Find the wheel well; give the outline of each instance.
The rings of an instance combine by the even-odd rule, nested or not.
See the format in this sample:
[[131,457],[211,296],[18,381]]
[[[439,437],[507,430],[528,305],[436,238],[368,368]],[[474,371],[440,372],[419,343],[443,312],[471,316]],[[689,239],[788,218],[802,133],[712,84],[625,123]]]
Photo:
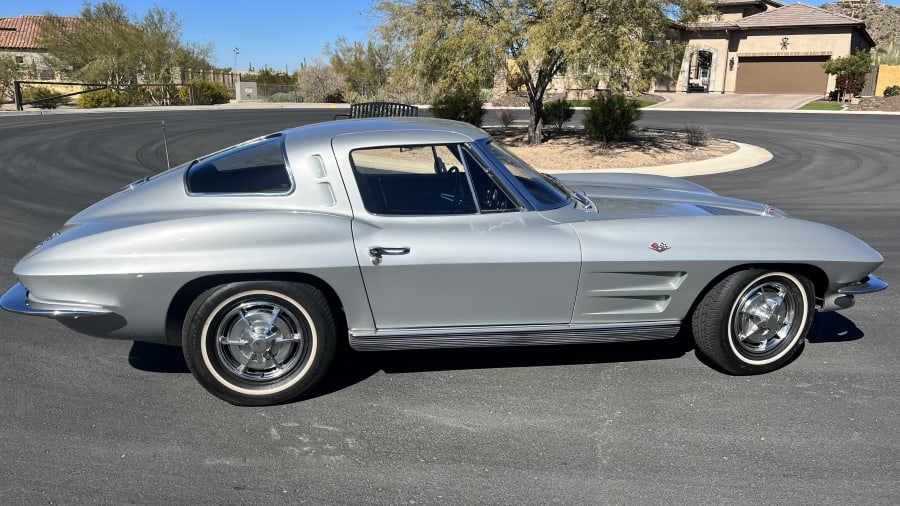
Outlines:
[[817,306],[821,304],[828,285],[828,278],[824,271],[815,266],[806,264],[755,263],[735,266],[721,273],[710,281],[700,293],[700,295],[694,302],[691,308],[691,313],[696,308],[703,296],[713,287],[725,278],[739,271],[750,269],[763,269],[773,271],[780,271],[797,275],[801,275],[809,279],[814,284],[815,302]]
[[256,273],[212,275],[198,278],[187,283],[176,293],[169,305],[166,320],[166,337],[168,342],[172,344],[181,345],[183,323],[189,308],[196,298],[205,291],[216,286],[234,282],[253,281],[279,281],[308,284],[320,290],[324,295],[332,312],[340,336],[342,329],[346,329],[346,321],[341,300],[332,287],[322,279],[308,274],[288,272],[277,272],[275,273]]

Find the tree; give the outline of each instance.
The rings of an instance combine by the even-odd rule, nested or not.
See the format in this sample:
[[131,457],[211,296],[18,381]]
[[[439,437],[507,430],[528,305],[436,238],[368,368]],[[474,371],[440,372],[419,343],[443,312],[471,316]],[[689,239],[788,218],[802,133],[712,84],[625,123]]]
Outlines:
[[338,98],[342,96],[345,90],[345,86],[341,76],[337,74],[332,67],[317,59],[311,64],[304,64],[296,74],[297,90],[305,101],[328,102],[334,102]]
[[49,56],[48,61],[55,70],[65,70],[70,69],[75,77],[86,81],[103,83],[115,86],[135,84],[140,67],[139,62],[133,56],[133,49],[140,46],[138,30],[130,21],[124,7],[116,3],[106,2],[93,7],[89,4],[85,5],[79,18],[74,19],[48,15],[40,20],[40,44],[48,50]]
[[[212,49],[208,46],[181,43],[181,23],[176,14],[157,7],[152,8],[140,19],[131,16],[121,4],[113,1],[106,1],[97,4],[85,3],[78,18],[65,18],[53,15],[44,16],[40,22],[40,44],[48,50],[50,66],[57,70],[68,71],[76,78],[86,82],[101,83],[120,89],[139,83],[167,84],[175,82],[174,76],[180,68],[209,69],[208,59]],[[173,89],[163,88],[146,92],[153,102],[169,99]]]
[[283,72],[274,71],[268,67],[264,67],[260,70],[253,73],[243,74],[240,79],[245,82],[255,82],[259,84],[286,85],[291,85],[295,84],[295,78]]
[[611,89],[647,90],[652,79],[664,71],[670,52],[660,48],[667,38],[674,39],[674,21],[689,22],[711,9],[710,3],[705,0],[379,0],[374,7],[382,15],[379,30],[382,37],[407,50],[406,68],[439,88],[452,86],[452,80],[464,75],[469,80],[483,80],[484,76],[492,76],[512,59],[523,78],[530,109],[529,138],[530,144],[540,144],[542,136],[544,95],[553,78],[574,62],[588,62],[603,70],[604,77]]
[[822,64],[827,73],[836,76],[836,85],[840,92],[840,101],[848,93],[855,95],[860,94],[865,86],[866,80],[866,75],[872,70],[873,64],[872,56],[870,52],[860,51],[854,54],[829,60]]
[[20,66],[16,62],[14,57],[9,55],[0,55],[0,105],[7,99],[13,100],[13,82],[18,79],[21,74]]
[[376,95],[388,83],[391,55],[390,48],[386,45],[371,38],[365,45],[358,41],[350,43],[344,38],[340,38],[335,41],[334,46],[329,45],[326,50],[330,55],[329,62],[332,69],[342,77],[348,90],[361,95]]

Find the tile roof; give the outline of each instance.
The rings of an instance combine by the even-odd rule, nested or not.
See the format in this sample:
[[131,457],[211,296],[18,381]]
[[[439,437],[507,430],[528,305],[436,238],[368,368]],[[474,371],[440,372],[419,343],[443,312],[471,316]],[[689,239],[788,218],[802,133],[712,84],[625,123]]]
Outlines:
[[775,7],[780,7],[785,5],[781,3],[773,0],[708,0],[709,3],[716,4],[724,6],[731,5],[757,5],[766,3],[771,5]]
[[[4,18],[0,17],[0,49],[14,49],[25,50],[44,49],[39,46],[39,31],[40,33],[39,20],[44,17],[40,15],[22,15],[17,18]],[[71,17],[62,17],[67,24],[71,24],[77,18]]]
[[[865,29],[865,23],[858,19],[798,2],[796,3],[739,19],[730,21],[720,20],[695,23],[689,27],[694,30],[722,30],[759,29],[795,27],[850,26]],[[735,3],[742,0],[729,0]]]
[[13,49],[40,49],[37,44],[38,38],[38,21],[42,16],[27,15],[23,15],[17,18],[0,18],[0,48]]
[[713,21],[702,21],[688,25],[691,30],[726,30],[724,29],[733,30],[739,28],[734,21],[715,20]]
[[764,28],[787,27],[816,26],[864,26],[864,22],[854,18],[822,9],[799,2],[789,5],[743,18],[734,22],[739,28]]

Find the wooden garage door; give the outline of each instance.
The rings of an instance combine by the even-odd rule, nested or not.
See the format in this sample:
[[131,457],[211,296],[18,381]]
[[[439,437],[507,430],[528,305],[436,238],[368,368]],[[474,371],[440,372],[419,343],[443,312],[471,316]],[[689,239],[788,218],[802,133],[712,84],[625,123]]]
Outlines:
[[736,93],[774,93],[797,94],[826,94],[828,76],[822,67],[822,63],[828,59],[824,56],[811,56],[809,57],[740,57],[737,69]]

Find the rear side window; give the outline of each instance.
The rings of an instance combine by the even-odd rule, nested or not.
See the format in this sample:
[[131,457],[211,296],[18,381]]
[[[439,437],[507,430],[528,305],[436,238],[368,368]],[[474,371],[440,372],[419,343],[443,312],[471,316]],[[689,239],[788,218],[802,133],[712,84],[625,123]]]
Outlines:
[[256,141],[236,146],[196,162],[188,169],[186,179],[187,192],[194,194],[286,194],[292,190],[292,182],[286,166],[283,147],[283,138],[280,134]]

